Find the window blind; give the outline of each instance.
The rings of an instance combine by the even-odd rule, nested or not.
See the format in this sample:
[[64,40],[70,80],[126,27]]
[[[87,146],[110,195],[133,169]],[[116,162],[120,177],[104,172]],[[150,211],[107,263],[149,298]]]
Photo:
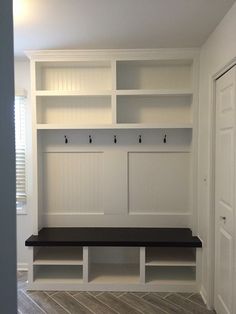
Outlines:
[[16,198],[17,206],[23,205],[26,201],[26,150],[25,152],[26,146],[26,128],[25,105],[25,96],[15,96],[15,137],[16,159]]

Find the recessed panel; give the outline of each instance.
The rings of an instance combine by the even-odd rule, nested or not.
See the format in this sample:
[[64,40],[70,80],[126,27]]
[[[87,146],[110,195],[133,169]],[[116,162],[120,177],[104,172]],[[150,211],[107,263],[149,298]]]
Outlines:
[[128,177],[129,181],[129,213],[136,213],[144,214],[153,213],[170,213],[174,214],[179,213],[188,213],[190,210],[190,191],[191,187],[190,180],[190,153],[155,153],[157,152],[143,153],[129,153],[129,173]]
[[43,188],[44,210],[49,213],[62,213],[66,214],[75,213],[99,213],[103,212],[103,153],[59,153],[45,153],[43,157]]

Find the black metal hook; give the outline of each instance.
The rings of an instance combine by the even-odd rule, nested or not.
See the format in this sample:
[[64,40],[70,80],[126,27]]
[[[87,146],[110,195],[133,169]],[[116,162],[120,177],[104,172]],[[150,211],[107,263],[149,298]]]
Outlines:
[[65,143],[66,144],[68,144],[68,139],[66,135],[64,135]]
[[89,135],[89,142],[91,145],[92,141],[92,137],[93,136]]
[[118,143],[117,142],[117,138],[115,134],[114,136],[114,144]]
[[165,134],[163,139],[163,143],[166,144],[167,142],[167,135]]
[[142,142],[142,137],[143,136],[139,135],[139,139],[138,140],[141,145]]

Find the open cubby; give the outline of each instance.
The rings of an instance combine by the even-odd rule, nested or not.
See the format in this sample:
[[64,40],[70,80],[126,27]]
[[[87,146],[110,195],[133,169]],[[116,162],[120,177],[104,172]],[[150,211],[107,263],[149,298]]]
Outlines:
[[178,124],[192,124],[192,96],[186,95],[179,96],[171,95],[123,95],[121,96],[117,96],[117,122],[120,123],[168,123],[173,125]]
[[33,264],[36,265],[83,265],[83,248],[81,247],[37,247],[34,251],[34,260]]
[[89,281],[92,283],[131,283],[131,284],[139,282],[140,271],[139,260],[140,249],[133,247],[92,247],[88,249],[90,250],[89,259],[90,270]]
[[132,60],[126,61],[117,61],[117,90],[141,90],[183,90],[192,88],[192,60]]
[[72,124],[76,125],[97,124],[112,124],[111,101],[111,96],[47,96],[37,96],[37,124],[65,124],[69,125]]
[[168,284],[172,284],[180,282],[183,284],[193,284],[196,280],[196,268],[194,267],[182,267],[177,266],[173,267],[163,266],[160,266],[156,267],[146,267],[146,283],[153,284],[160,284],[164,283]]
[[83,269],[81,265],[77,266],[73,265],[67,266],[69,265],[36,265],[34,266],[33,267],[34,271],[33,276],[33,281],[37,283],[45,283],[45,284],[54,282],[55,283],[62,283],[66,284],[73,283],[82,283],[83,281]]
[[37,62],[36,67],[36,90],[55,91],[78,91],[84,92],[88,91],[111,90],[111,67],[110,62],[104,61],[93,62],[91,61],[71,62],[56,61],[54,62]]

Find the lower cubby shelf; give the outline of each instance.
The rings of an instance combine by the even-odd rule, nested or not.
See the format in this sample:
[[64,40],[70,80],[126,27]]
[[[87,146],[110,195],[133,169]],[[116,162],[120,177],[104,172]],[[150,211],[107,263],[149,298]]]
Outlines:
[[34,266],[33,281],[37,283],[62,283],[66,284],[75,283],[81,284],[83,281],[83,271],[82,266],[74,266],[44,265],[36,265],[38,266]]
[[177,283],[186,285],[187,284],[194,284],[196,281],[196,271],[195,267],[181,267],[157,266],[159,267],[153,266],[148,266],[150,267],[146,267],[146,283],[151,284],[177,284]]
[[89,281],[90,283],[99,284],[113,283],[116,284],[138,284],[140,280],[140,269],[138,264],[122,264],[94,264],[90,266],[90,274]]

